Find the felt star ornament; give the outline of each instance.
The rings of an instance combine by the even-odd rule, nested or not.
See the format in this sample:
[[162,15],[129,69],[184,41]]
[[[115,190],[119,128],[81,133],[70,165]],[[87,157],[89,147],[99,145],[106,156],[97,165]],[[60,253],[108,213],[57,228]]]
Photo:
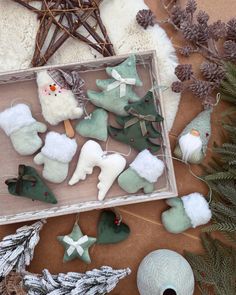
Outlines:
[[83,235],[83,234],[78,224],[76,223],[73,228],[72,232],[68,235],[58,237],[59,242],[64,246],[65,250],[63,261],[66,262],[73,260],[77,258],[81,259],[84,262],[89,264],[91,261],[89,253],[89,248],[96,242],[96,238],[90,237],[86,236],[88,235]]

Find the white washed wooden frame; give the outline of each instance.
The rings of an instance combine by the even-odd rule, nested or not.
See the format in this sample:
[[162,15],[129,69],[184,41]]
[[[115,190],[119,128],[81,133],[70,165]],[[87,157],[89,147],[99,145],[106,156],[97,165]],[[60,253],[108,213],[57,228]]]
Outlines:
[[[141,194],[123,195],[106,199],[102,201],[85,201],[67,205],[49,205],[49,208],[41,210],[37,210],[37,206],[34,211],[27,212],[23,212],[16,214],[0,215],[0,225],[32,220],[57,216],[104,208],[113,207],[161,199],[169,198],[178,196],[175,175],[171,156],[171,152],[169,139],[165,121],[165,119],[160,125],[163,138],[162,142],[164,153],[161,157],[165,163],[166,167],[167,175],[166,187],[165,187],[150,194]],[[165,118],[165,113],[162,94],[162,87],[158,87],[160,83],[159,71],[157,59],[155,51],[147,51],[136,54],[137,64],[147,64],[147,70],[150,72],[152,85],[157,102],[156,106],[160,114]],[[53,66],[46,66],[42,69],[76,69],[80,71],[94,71],[104,69],[108,66],[113,66],[119,64],[130,55],[122,55],[120,56],[109,57],[81,63],[62,64]],[[2,73],[0,75],[0,85],[20,82],[35,79],[35,74],[43,68],[41,67],[29,69]],[[14,202],[14,200],[9,199],[9,202]]]

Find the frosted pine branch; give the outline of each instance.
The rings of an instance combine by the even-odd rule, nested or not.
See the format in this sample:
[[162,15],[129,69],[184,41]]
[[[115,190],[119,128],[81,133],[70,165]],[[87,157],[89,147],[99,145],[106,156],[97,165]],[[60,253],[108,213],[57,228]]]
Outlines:
[[43,220],[35,223],[29,226],[24,226],[18,229],[17,229],[16,233],[5,237],[3,239],[0,243],[0,280],[7,276],[13,269],[17,272],[21,272],[25,270],[26,266],[28,266],[33,258],[35,246],[39,243],[39,233],[42,228],[45,221]]
[[116,286],[120,280],[124,278],[131,273],[130,268],[124,269],[115,270],[108,266],[104,266],[99,269],[94,269],[85,273],[80,273],[70,272],[66,274],[61,273],[57,275],[51,275],[49,271],[45,269],[43,272],[42,276],[28,275],[25,276],[23,282],[24,286],[28,292],[27,295],[68,295],[66,294],[75,295],[93,295],[106,294],[113,290]]

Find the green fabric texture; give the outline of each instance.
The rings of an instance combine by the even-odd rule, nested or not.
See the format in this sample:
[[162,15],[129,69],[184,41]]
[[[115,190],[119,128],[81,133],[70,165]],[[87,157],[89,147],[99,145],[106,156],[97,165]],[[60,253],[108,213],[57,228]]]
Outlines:
[[78,123],[76,127],[76,131],[82,136],[91,138],[103,141],[106,141],[108,136],[107,124],[108,120],[108,115],[106,111],[102,109],[96,109],[96,110],[92,112],[88,118],[85,118]]
[[111,211],[106,210],[101,213],[100,219],[98,225],[98,238],[97,243],[100,244],[113,244],[118,243],[128,238],[129,234],[130,234],[130,230],[128,226],[122,222],[119,225],[115,223],[116,217],[115,213]]
[[35,178],[35,181],[31,181],[22,179],[22,181],[20,186],[20,190],[19,195],[16,191],[17,182],[9,180],[5,182],[8,186],[8,190],[10,194],[15,196],[24,197],[34,200],[37,200],[48,203],[56,204],[57,202],[56,198],[53,193],[46,185],[42,180],[35,169],[33,167],[21,165],[22,166],[24,166],[24,171],[23,175],[31,176],[31,177]]
[[[120,86],[110,90],[106,90],[108,86],[116,81],[113,77],[105,80],[97,80],[96,83],[98,87],[104,91],[98,92],[90,90],[89,89],[87,93],[91,103],[106,110],[121,116],[126,116],[128,115],[124,108],[129,102],[139,101],[140,97],[132,90],[133,85],[126,84],[126,92],[124,97],[120,97]],[[119,65],[114,67],[110,67],[106,68],[106,72],[111,75],[113,69],[117,71],[119,75],[123,78],[133,78],[136,80],[135,83],[136,86],[142,86],[142,82],[139,77],[137,72],[136,65],[136,60],[135,55],[131,55],[131,56]]]
[[187,214],[186,214],[182,200],[179,198],[171,198],[166,201],[166,202],[171,208],[164,212],[163,212],[161,217],[163,225],[168,232],[176,234],[181,233],[188,229],[192,227],[191,221]]
[[81,256],[78,252],[75,247],[71,255],[68,255],[68,252],[67,252],[71,245],[64,241],[64,237],[66,237],[66,236],[70,238],[75,242],[79,241],[80,238],[84,237],[84,236],[78,224],[75,224],[72,231],[69,235],[63,236],[59,236],[57,237],[58,241],[62,244],[65,249],[64,257],[63,260],[64,262],[68,262],[73,260],[77,258],[81,259],[84,262],[88,264],[92,262],[91,261],[89,253],[89,248],[96,242],[96,238],[90,237],[88,237],[88,241],[85,242],[80,244],[80,246],[83,250],[83,254]]
[[23,156],[30,155],[34,154],[37,150],[39,150],[42,145],[42,141],[40,137],[39,138],[38,133],[42,133],[46,132],[47,128],[48,127],[44,124],[39,122],[35,122],[28,126],[23,127],[16,131],[11,134],[10,137],[11,140],[14,148],[19,154]]
[[[179,138],[184,135],[188,133],[193,129],[197,130],[200,134],[200,137],[202,141],[202,149],[200,153],[196,152],[191,155],[188,160],[189,163],[198,164],[202,162],[204,160],[208,144],[211,134],[211,116],[212,110],[208,109],[203,111],[194,118],[184,129],[179,136]],[[182,159],[182,153],[179,145],[178,142],[174,151],[175,156],[181,159]]]
[[[129,127],[125,128],[125,124],[129,121],[135,117],[132,114],[127,117],[116,116],[117,123],[124,127],[121,129],[110,126],[108,126],[108,131],[112,138],[119,141],[127,144],[139,151],[146,149],[155,154],[159,149],[161,145],[151,142],[151,139],[161,138],[161,133],[154,128],[152,122],[145,121],[145,125],[147,130],[147,134],[143,136],[140,122],[141,120],[137,122]],[[155,123],[163,121],[163,117],[158,114],[156,110],[154,98],[153,94],[150,90],[139,102],[131,103],[124,108],[128,113],[131,109],[136,110],[138,114],[146,116],[151,115],[155,117]]]
[[130,167],[122,173],[120,175],[118,178],[118,183],[121,188],[125,191],[132,194],[137,192],[141,189],[143,189],[144,193],[146,194],[150,193],[154,191],[154,184],[149,182],[145,179],[139,176],[136,171],[135,171]]

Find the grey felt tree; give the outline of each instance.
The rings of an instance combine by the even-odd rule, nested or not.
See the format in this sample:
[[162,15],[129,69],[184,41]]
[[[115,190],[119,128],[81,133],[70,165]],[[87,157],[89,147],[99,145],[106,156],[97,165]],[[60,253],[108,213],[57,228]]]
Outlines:
[[130,268],[124,269],[115,270],[108,266],[104,266],[99,269],[94,269],[85,273],[80,273],[70,272],[66,274],[60,273],[57,275],[51,275],[47,269],[43,270],[42,276],[28,275],[24,277],[23,283],[29,295],[85,295],[103,295],[108,293],[114,289],[119,281],[124,278],[131,273]]
[[45,221],[43,220],[35,223],[29,226],[24,226],[18,229],[17,229],[16,233],[5,237],[3,239],[0,243],[0,281],[4,278],[13,270],[17,272],[21,272],[25,270],[26,266],[28,266],[33,258],[34,250],[35,246],[39,243],[39,233],[42,228]]

